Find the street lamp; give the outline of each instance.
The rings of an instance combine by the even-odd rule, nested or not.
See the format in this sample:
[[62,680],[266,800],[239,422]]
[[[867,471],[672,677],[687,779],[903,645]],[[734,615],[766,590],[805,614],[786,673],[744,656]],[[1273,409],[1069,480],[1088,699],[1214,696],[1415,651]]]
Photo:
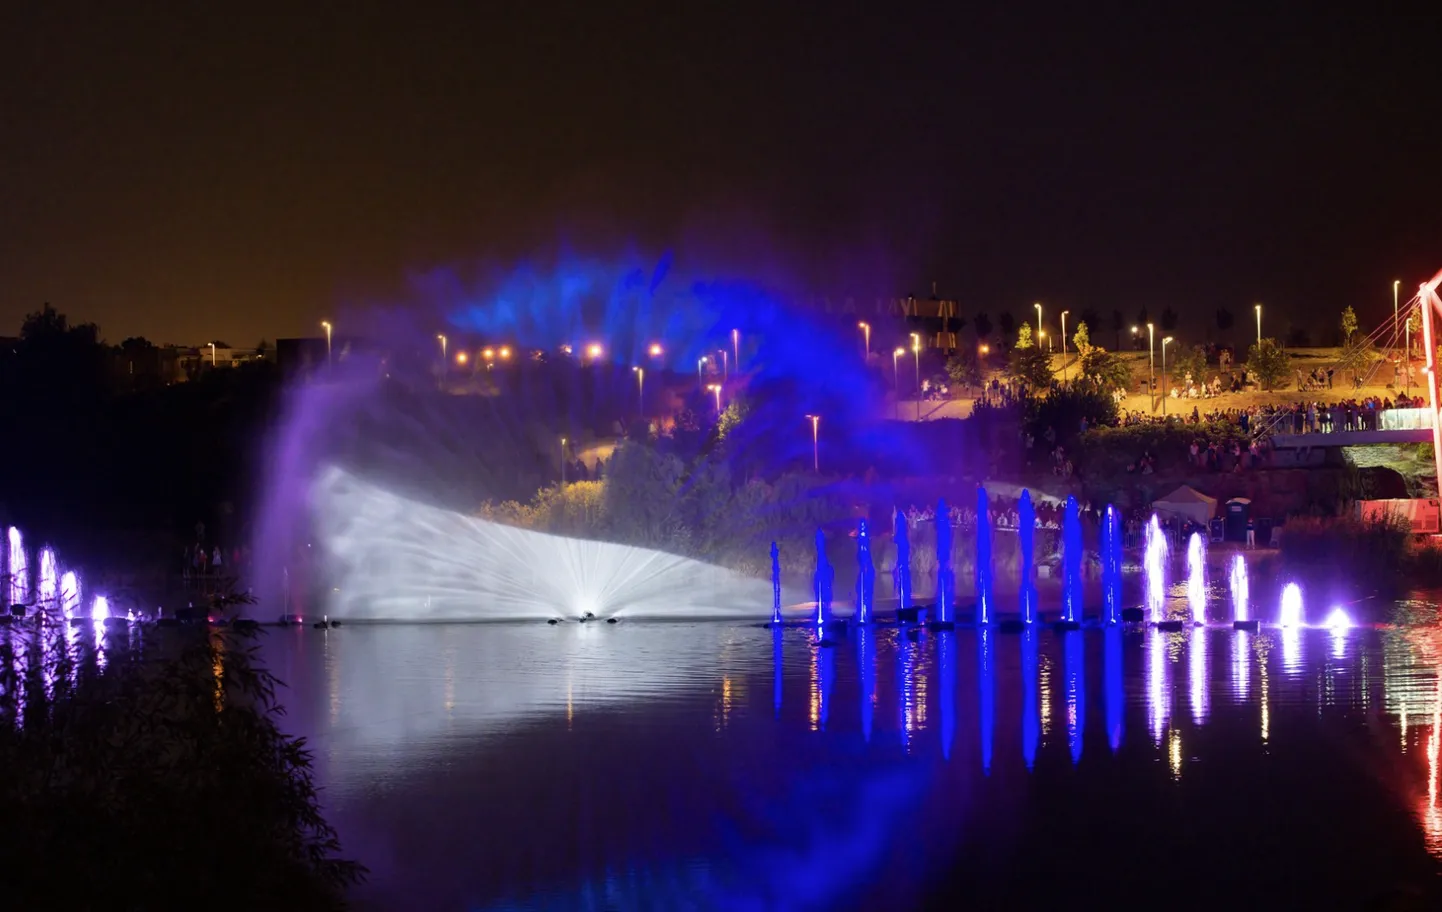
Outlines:
[[1156,412],[1155,367],[1155,353],[1154,324],[1149,322],[1147,326],[1149,337],[1149,398],[1151,405],[1151,411]]
[[216,345],[214,342],[208,343],[208,344],[211,349],[212,353],[212,367],[215,368],[216,366]]
[[1166,411],[1166,402],[1167,392],[1165,388],[1167,384],[1166,371],[1166,346],[1173,341],[1173,337],[1167,336],[1162,341],[1162,376],[1164,388],[1162,398],[1162,412],[1165,417]]
[[661,356],[662,352],[662,346],[658,343],[653,343],[649,346],[648,353],[652,358]]
[[815,472],[819,474],[819,415],[807,414],[805,417],[811,421],[813,432],[813,467]]
[[982,344],[979,349],[980,354],[984,356],[989,354],[989,345],[985,344]]
[[1394,280],[1393,285],[1394,313],[1394,332],[1395,330],[1395,324],[1399,318],[1398,299],[1398,293],[1400,285],[1400,280]]
[[1257,334],[1257,343],[1260,349],[1262,338],[1261,322],[1262,318],[1262,305],[1258,303],[1254,305],[1256,314]]
[[715,396],[716,411],[718,416],[721,414],[721,399],[722,385],[718,384],[711,384],[707,386],[707,390],[713,392]]
[[466,364],[468,360],[468,354],[464,350],[457,353],[455,359],[457,364],[462,366]]
[[921,390],[919,368],[919,357],[921,347],[919,333],[910,334],[912,341],[912,348],[915,358],[916,392],[916,413],[918,422],[921,417]]
[[899,359],[905,352],[904,347],[897,347],[893,353],[894,390],[895,410],[895,417],[899,421]]
[[1037,326],[1038,338],[1042,338],[1042,306],[1039,302],[1034,304],[1034,306],[1037,312]]
[[1052,342],[1047,336],[1044,330],[1039,330],[1038,341],[1038,350],[1040,346],[1040,340],[1047,339],[1048,349],[1048,354],[1050,354],[1052,350]]
[[600,343],[592,343],[587,346],[586,353],[591,359],[599,359],[604,351]]
[[1062,337],[1061,341],[1063,352],[1063,382],[1066,378],[1066,362],[1067,346],[1066,323],[1066,318],[1069,312],[1068,310],[1063,310],[1060,317],[1062,332]]
[[704,387],[703,368],[709,359],[705,356],[701,356],[698,360],[697,364],[698,376],[698,388]]
[[1132,338],[1133,350],[1137,349],[1138,346],[1137,341],[1137,337],[1139,333],[1139,326],[1133,325],[1130,329]]
[[638,380],[638,411],[644,418],[644,369],[638,366],[633,366],[633,371],[637,372]]
[[864,354],[865,360],[869,362],[870,348],[870,333],[871,327],[868,322],[860,321],[857,326],[863,331],[864,339]]
[[327,348],[327,359],[328,367],[332,362],[332,335],[333,329],[332,324],[328,321],[322,321],[320,325],[324,328],[326,334]]
[[437,338],[440,344],[441,358],[442,366],[444,369],[447,357],[447,337],[443,334],[437,334]]
[[739,329],[733,329],[731,332],[733,344],[733,358],[737,361],[739,370]]
[[502,346],[498,353],[501,360],[508,360],[511,354],[511,349],[507,346]]
[[561,481],[563,488],[566,483],[566,478],[565,474],[566,468],[565,447],[566,449],[567,438],[563,436],[560,439],[561,448],[560,453]]

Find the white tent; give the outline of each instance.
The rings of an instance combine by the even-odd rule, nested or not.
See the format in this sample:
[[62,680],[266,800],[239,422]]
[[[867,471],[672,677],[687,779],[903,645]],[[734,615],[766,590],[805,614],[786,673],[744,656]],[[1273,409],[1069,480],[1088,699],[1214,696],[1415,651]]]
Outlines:
[[1183,485],[1166,496],[1155,500],[1152,505],[1153,510],[1160,514],[1170,514],[1204,525],[1216,514],[1217,500],[1202,493],[1187,485]]

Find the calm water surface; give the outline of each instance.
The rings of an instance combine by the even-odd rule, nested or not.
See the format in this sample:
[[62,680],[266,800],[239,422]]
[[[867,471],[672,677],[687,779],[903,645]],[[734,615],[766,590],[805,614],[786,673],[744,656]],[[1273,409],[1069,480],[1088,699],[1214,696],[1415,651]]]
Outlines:
[[267,659],[289,686],[287,726],[311,739],[328,813],[340,829],[346,852],[373,870],[355,899],[361,908],[458,910],[1055,908],[1059,903],[1157,908],[1357,908],[1393,893],[1435,909],[1442,853],[1439,746],[1442,741],[1442,628],[1430,626],[1241,633],[1219,627],[1172,634],[1144,631],[922,634],[913,642],[893,627],[854,632],[831,648],[819,648],[811,632],[713,623],[348,626],[338,630],[277,629],[264,638]]

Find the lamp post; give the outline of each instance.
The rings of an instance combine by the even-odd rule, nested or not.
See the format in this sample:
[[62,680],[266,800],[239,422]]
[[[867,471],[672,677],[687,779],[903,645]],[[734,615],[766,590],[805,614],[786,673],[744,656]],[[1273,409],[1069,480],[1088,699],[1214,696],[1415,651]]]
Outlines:
[[920,344],[920,338],[918,333],[910,334],[912,341],[912,348],[915,358],[916,398],[916,415],[918,422],[921,417],[921,392],[919,368]]
[[723,384],[729,379],[729,352],[723,349],[717,352],[722,355],[723,361],[723,376],[722,380]]
[[1063,310],[1060,316],[1062,335],[1061,343],[1063,351],[1063,381],[1066,380],[1066,366],[1067,347],[1066,318],[1069,312],[1068,310]]
[[737,361],[739,370],[739,329],[734,329],[731,331],[733,346],[733,358]]
[[644,369],[638,366],[632,368],[637,373],[638,381],[638,411],[644,418]]
[[897,347],[893,353],[894,388],[895,414],[896,419],[899,420],[899,357],[905,353],[905,349],[901,347]]
[[440,345],[442,368],[445,367],[447,356],[447,347],[448,341],[446,335],[442,334],[437,334],[437,339]]
[[1399,317],[1398,297],[1398,293],[1400,285],[1400,280],[1394,280],[1392,288],[1393,292],[1394,306],[1394,327]]
[[862,330],[864,338],[864,360],[869,363],[870,347],[870,332],[871,328],[868,322],[862,321],[858,323],[858,327]]
[[819,415],[807,414],[805,417],[811,421],[813,433],[813,468],[815,472],[819,474]]
[[1173,341],[1173,337],[1167,336],[1162,341],[1162,378],[1164,388],[1162,398],[1162,412],[1165,417],[1166,411],[1166,403],[1167,393],[1165,389],[1167,383],[1166,370],[1166,346]]
[[1152,412],[1156,412],[1155,369],[1155,353],[1154,324],[1149,322],[1147,326],[1149,338],[1149,397]]
[[711,384],[707,386],[708,391],[713,392],[715,397],[716,412],[719,418],[721,411],[721,399],[722,385],[718,384]]
[[1257,343],[1260,350],[1260,346],[1262,339],[1262,331],[1261,327],[1262,315],[1262,305],[1258,303],[1254,305],[1256,317],[1257,335]]
[[1052,351],[1052,341],[1049,339],[1044,330],[1040,330],[1038,338],[1038,350],[1040,347],[1040,340],[1047,339],[1048,351],[1049,355]]
[[321,324],[324,329],[326,334],[327,350],[327,362],[328,366],[332,364],[332,337],[333,329],[332,324],[328,321],[322,321]]
[[660,357],[663,352],[662,346],[658,343],[652,342],[648,349],[648,353],[652,358]]
[[1132,342],[1134,350],[1138,348],[1138,341],[1139,327],[1134,324],[1131,328]]
[[1034,304],[1037,314],[1037,328],[1038,338],[1040,338],[1042,334],[1042,306],[1039,302]]
[[212,342],[208,344],[212,353],[212,364],[213,370],[216,366],[216,344]]
[[703,367],[708,361],[707,356],[703,356],[698,359],[697,365],[698,377],[698,388],[704,389]]
[[561,481],[563,488],[566,483],[566,466],[565,451],[567,440],[563,435],[560,439],[561,446],[560,451]]

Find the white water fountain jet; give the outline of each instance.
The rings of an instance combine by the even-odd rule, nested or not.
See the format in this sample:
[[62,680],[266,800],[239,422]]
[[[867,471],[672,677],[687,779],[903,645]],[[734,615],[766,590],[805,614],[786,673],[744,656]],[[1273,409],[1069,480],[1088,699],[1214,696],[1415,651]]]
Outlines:
[[1169,550],[1166,538],[1161,528],[1158,517],[1154,514],[1146,526],[1143,565],[1146,600],[1150,622],[1155,623],[1164,620],[1164,615],[1166,596],[1166,568]]
[[1230,569],[1230,583],[1231,593],[1234,609],[1234,621],[1239,622],[1250,622],[1249,609],[1249,584],[1247,567],[1244,557],[1240,554],[1235,554]]
[[67,571],[61,575],[59,585],[59,597],[64,617],[68,620],[76,615],[80,608],[81,602],[81,592],[79,576],[75,571]]
[[108,600],[105,596],[97,596],[94,601],[91,612],[91,619],[97,623],[107,621],[110,616],[110,612]]
[[46,611],[52,610],[57,606],[60,582],[55,552],[50,548],[43,548],[39,556],[39,577],[37,583],[37,595],[40,608]]
[[1347,613],[1342,607],[1335,607],[1327,618],[1325,625],[1331,632],[1334,659],[1345,659],[1347,638],[1348,633],[1354,625]]
[[1296,628],[1303,625],[1303,604],[1300,586],[1295,583],[1288,583],[1283,589],[1280,600],[1279,621],[1279,626],[1286,628]]
[[[318,543],[329,566],[327,575],[340,582],[326,608],[343,620],[432,621],[483,620],[624,615],[634,617],[770,616],[774,595],[770,580],[748,577],[719,566],[647,548],[546,534],[500,524],[403,497],[333,466],[320,475],[311,492]],[[789,604],[810,603],[812,598],[793,591]]]
[[9,582],[8,593],[10,605],[26,604],[29,596],[29,572],[28,563],[24,549],[22,535],[18,528],[13,526],[8,528],[8,560]]
[[1205,549],[1205,542],[1200,532],[1195,532],[1189,537],[1187,552],[1188,577],[1187,586],[1187,596],[1193,622],[1197,625],[1204,625],[1206,621]]

